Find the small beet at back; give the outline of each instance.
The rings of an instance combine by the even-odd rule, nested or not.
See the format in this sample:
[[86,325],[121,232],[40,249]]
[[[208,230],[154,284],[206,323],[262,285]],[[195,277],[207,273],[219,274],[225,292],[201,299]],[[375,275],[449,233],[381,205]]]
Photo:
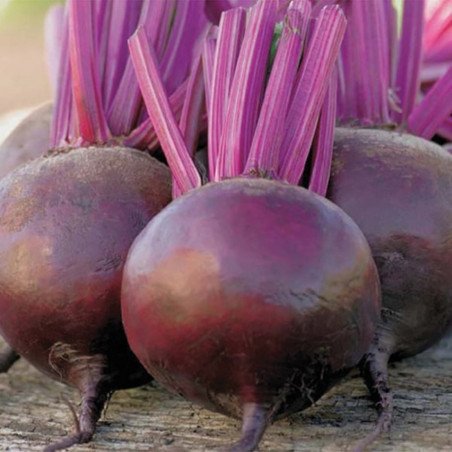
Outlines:
[[435,144],[411,135],[385,130],[339,128],[336,132],[331,177],[327,196],[353,218],[366,236],[378,269],[382,291],[382,318],[373,344],[362,363],[363,373],[370,392],[380,413],[376,430],[363,440],[359,447],[364,447],[374,440],[378,433],[389,429],[392,417],[393,403],[388,381],[388,361],[420,353],[436,342],[446,333],[452,322],[452,157],[446,150]]
[[452,157],[441,147],[411,135],[380,130],[350,129],[340,128],[336,130],[333,165],[328,197],[353,218],[366,236],[378,267],[382,285],[385,320],[393,334],[391,355],[395,357],[409,356],[420,352],[442,337],[452,319]]
[[49,148],[50,132],[50,127],[52,111],[52,103],[47,103],[35,109],[27,116],[20,123],[8,136],[0,145],[0,179],[20,165],[46,154]]

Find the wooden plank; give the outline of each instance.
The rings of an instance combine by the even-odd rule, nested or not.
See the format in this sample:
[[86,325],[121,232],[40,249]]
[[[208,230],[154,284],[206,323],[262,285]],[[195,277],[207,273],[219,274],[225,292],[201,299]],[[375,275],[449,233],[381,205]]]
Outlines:
[[[240,424],[236,421],[200,408],[168,393],[154,385],[141,388],[118,392],[113,397],[106,413],[100,422],[92,444],[75,447],[74,451],[146,451],[150,450],[177,451],[194,451],[209,450],[230,444],[238,437]],[[385,435],[375,444],[374,451],[452,451],[452,338],[424,354],[393,365],[390,372],[396,407],[394,423],[390,437]],[[72,430],[72,419],[67,407],[60,399],[62,394],[78,404],[78,396],[70,389],[43,376],[23,361],[17,363],[7,375],[0,375],[0,450],[28,451],[41,450],[43,446]],[[327,394],[313,407],[288,419],[276,423],[268,429],[261,446],[260,451],[344,451],[369,432],[376,417],[359,376],[355,373]]]

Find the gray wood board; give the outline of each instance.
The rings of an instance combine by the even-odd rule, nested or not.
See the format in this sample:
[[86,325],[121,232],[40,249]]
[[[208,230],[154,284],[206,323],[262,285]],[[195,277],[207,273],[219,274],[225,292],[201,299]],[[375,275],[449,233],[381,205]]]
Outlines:
[[[231,444],[238,437],[240,428],[239,422],[203,409],[170,394],[156,386],[151,385],[143,388],[117,392],[113,397],[106,413],[98,424],[97,432],[91,444],[74,447],[73,451],[144,451],[148,450],[181,451],[210,450]],[[452,339],[449,338],[427,352],[391,366],[390,375],[396,406],[395,417],[391,434],[383,436],[372,449],[376,451],[452,451]],[[65,396],[75,404],[79,402],[78,395],[72,390],[47,378],[21,360],[8,373],[0,376],[0,450],[21,451],[42,450],[43,446],[73,430],[72,417],[61,397]],[[354,373],[328,393],[312,407],[285,420],[280,421],[269,427],[261,445],[260,451],[345,451],[372,429],[376,416],[367,395],[367,390],[358,375]]]

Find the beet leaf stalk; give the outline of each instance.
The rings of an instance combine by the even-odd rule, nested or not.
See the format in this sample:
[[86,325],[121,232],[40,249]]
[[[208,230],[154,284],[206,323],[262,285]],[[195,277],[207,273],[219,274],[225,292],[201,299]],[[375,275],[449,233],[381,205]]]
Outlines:
[[413,109],[419,89],[420,80],[419,78],[422,54],[422,39],[424,23],[424,14],[425,4],[424,0],[404,2],[402,26],[402,32],[400,40],[397,73],[395,86],[395,90],[400,100],[401,113],[394,113],[396,121],[401,124],[406,123],[408,117]]
[[391,10],[385,6],[385,2],[379,0],[359,1],[342,2],[349,23],[341,50],[341,81],[338,92],[339,100],[338,117],[345,123],[351,120],[366,125],[373,124],[386,124],[390,122],[388,100],[388,91],[390,84],[390,57],[388,40],[392,32]]
[[276,3],[270,0],[264,0],[257,3],[249,12],[249,24],[245,31],[230,92],[230,97],[227,108],[227,113],[218,153],[219,157],[215,172],[215,180],[220,180],[225,177],[234,177],[242,173],[249,151],[257,121],[264,84],[265,70],[270,49],[273,32],[276,21]]
[[[201,53],[202,43],[211,26],[205,12],[205,0],[122,0],[116,5],[106,0],[80,2],[69,0],[67,4],[70,14],[63,14],[60,6],[50,14],[47,23],[47,33],[49,37],[48,49],[51,54],[51,67],[58,67],[58,85],[56,94],[55,113],[51,129],[51,149],[93,144],[102,145],[112,145],[121,144],[151,151],[158,149],[158,141],[151,122],[147,116],[126,41],[139,26],[144,28],[150,41],[155,45],[158,64],[164,79],[164,85],[171,95],[171,106],[179,120],[183,108],[189,75],[192,67]],[[233,6],[228,2],[215,5],[219,9]],[[57,36],[61,36],[61,42],[53,45]],[[200,129],[205,129],[205,122],[201,121]],[[63,19],[58,25],[57,20]]]
[[[130,50],[138,81],[144,97],[148,112],[168,161],[172,173],[181,193],[183,193],[201,185],[200,177],[190,157],[181,132],[172,113],[168,98],[162,83],[156,55],[148,40],[144,28],[139,28],[129,42]],[[174,152],[167,152],[168,148]]]
[[330,174],[333,151],[334,131],[335,131],[337,99],[337,73],[333,73],[320,115],[320,117],[314,138],[313,161],[313,167],[308,189],[322,196],[326,195]]
[[408,128],[410,132],[418,136],[428,139],[432,138],[434,134],[447,125],[447,120],[452,116],[452,64],[447,72],[437,81],[418,105],[413,110],[408,119]]
[[[179,125],[188,152],[192,159],[194,158],[202,122],[202,113],[205,107],[204,102],[204,84],[202,62],[200,55],[194,63],[188,82],[187,92],[181,114]],[[178,197],[181,193],[179,185],[173,179],[173,198]]]
[[[312,35],[306,45],[306,54],[300,66],[300,59],[305,39],[311,8],[309,1],[293,2],[287,12],[284,23],[284,30],[269,79],[266,84],[263,77],[275,21],[275,10],[272,2],[265,0],[256,4],[249,12],[249,22],[244,34],[243,27],[243,12],[239,9],[225,13],[220,22],[219,36],[215,48],[213,38],[208,38],[204,48],[204,61],[211,63],[212,50],[215,49],[213,73],[204,65],[205,82],[209,120],[209,158],[210,178],[217,180],[244,173],[268,174],[295,184],[299,181],[313,140],[322,106],[345,29],[345,19],[339,7],[329,5],[320,11]],[[141,28],[130,40],[131,55],[151,120],[158,128],[157,133],[181,193],[200,185],[199,177],[191,160],[187,156],[188,151],[169,105],[158,70],[155,51]],[[316,174],[314,178],[316,190],[325,192],[331,158],[332,136],[335,102],[331,96],[335,89],[333,84],[324,108],[325,112],[320,133],[322,152],[316,152]],[[239,52],[236,47],[241,36],[245,36]],[[289,109],[288,102],[294,89],[295,94]],[[319,54],[325,55],[321,60],[315,57]],[[240,90],[247,85],[249,90]],[[245,157],[249,163],[243,165]]]
[[211,108],[212,98],[213,71],[215,53],[216,43],[217,39],[213,37],[209,37],[204,42],[202,51],[203,73],[205,90],[206,110],[208,113],[209,118],[210,116],[209,112]]
[[[395,126],[402,131],[406,130],[415,135],[429,139],[442,130],[447,134],[447,122],[452,113],[450,98],[451,88],[451,75],[449,67],[452,54],[446,50],[452,42],[452,31],[446,39],[448,20],[445,13],[448,2],[439,1],[435,14],[425,24],[425,0],[404,0],[401,33],[399,41],[393,38],[395,18],[394,11],[388,1],[372,0],[367,1],[351,0],[342,2],[349,24],[341,50],[338,95],[338,122],[343,125],[359,123],[368,126]],[[434,81],[434,90],[431,86],[426,95],[422,96],[420,87],[421,79],[430,83]],[[422,40],[425,47],[427,67],[421,70],[423,55]],[[439,42],[437,49],[438,53],[433,51],[435,42]],[[441,64],[437,65],[430,63],[437,58]]]
[[[216,161],[217,156],[215,153],[219,151],[222,133],[222,128],[227,112],[232,81],[245,28],[246,12],[243,8],[237,8],[222,14],[220,22],[217,43],[217,49],[212,71],[212,86],[210,89],[213,94],[209,106],[209,139],[208,148],[210,161]],[[211,168],[210,180],[214,180],[213,168]],[[207,62],[203,65],[207,69]]]
[[78,130],[83,144],[92,143],[104,143],[108,141],[110,134],[103,110],[101,89],[99,73],[96,69],[98,58],[96,49],[94,19],[94,2],[85,2],[69,1],[69,48],[73,88],[73,94],[78,124]]
[[[315,131],[322,104],[339,50],[346,26],[346,21],[338,7],[327,6],[320,12],[301,67],[301,76],[288,114],[286,135],[282,145],[284,151],[283,158],[279,174],[282,179],[292,183],[298,183],[301,177]],[[322,58],[317,57],[322,54]]]
[[291,9],[287,12],[282,33],[268,83],[258,122],[251,146],[250,151],[244,173],[258,172],[260,168],[266,168],[271,177],[275,177],[279,168],[279,152],[286,122],[287,111],[303,47],[310,15],[310,4],[306,2],[302,5],[306,10]]

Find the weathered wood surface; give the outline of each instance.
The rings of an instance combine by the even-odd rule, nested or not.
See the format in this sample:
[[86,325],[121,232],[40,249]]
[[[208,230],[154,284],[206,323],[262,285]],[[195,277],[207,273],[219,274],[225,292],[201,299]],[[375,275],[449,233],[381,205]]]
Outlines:
[[[228,444],[238,437],[239,422],[197,407],[156,387],[149,386],[140,389],[121,391],[114,395],[106,413],[100,422],[92,444],[75,447],[73,451],[136,451],[159,450],[171,452],[211,450]],[[389,438],[387,434],[375,444],[374,451],[452,451],[452,338],[428,352],[392,366],[390,373],[395,397],[396,410],[393,428]],[[19,362],[5,375],[0,375],[0,450],[19,451],[41,450],[43,446],[73,429],[70,411],[61,400],[62,394],[78,404],[78,397],[73,391],[44,377],[24,362]],[[315,406],[288,419],[276,423],[268,429],[261,446],[260,451],[345,451],[372,428],[375,416],[364,386],[357,375],[353,375],[320,400]]]

